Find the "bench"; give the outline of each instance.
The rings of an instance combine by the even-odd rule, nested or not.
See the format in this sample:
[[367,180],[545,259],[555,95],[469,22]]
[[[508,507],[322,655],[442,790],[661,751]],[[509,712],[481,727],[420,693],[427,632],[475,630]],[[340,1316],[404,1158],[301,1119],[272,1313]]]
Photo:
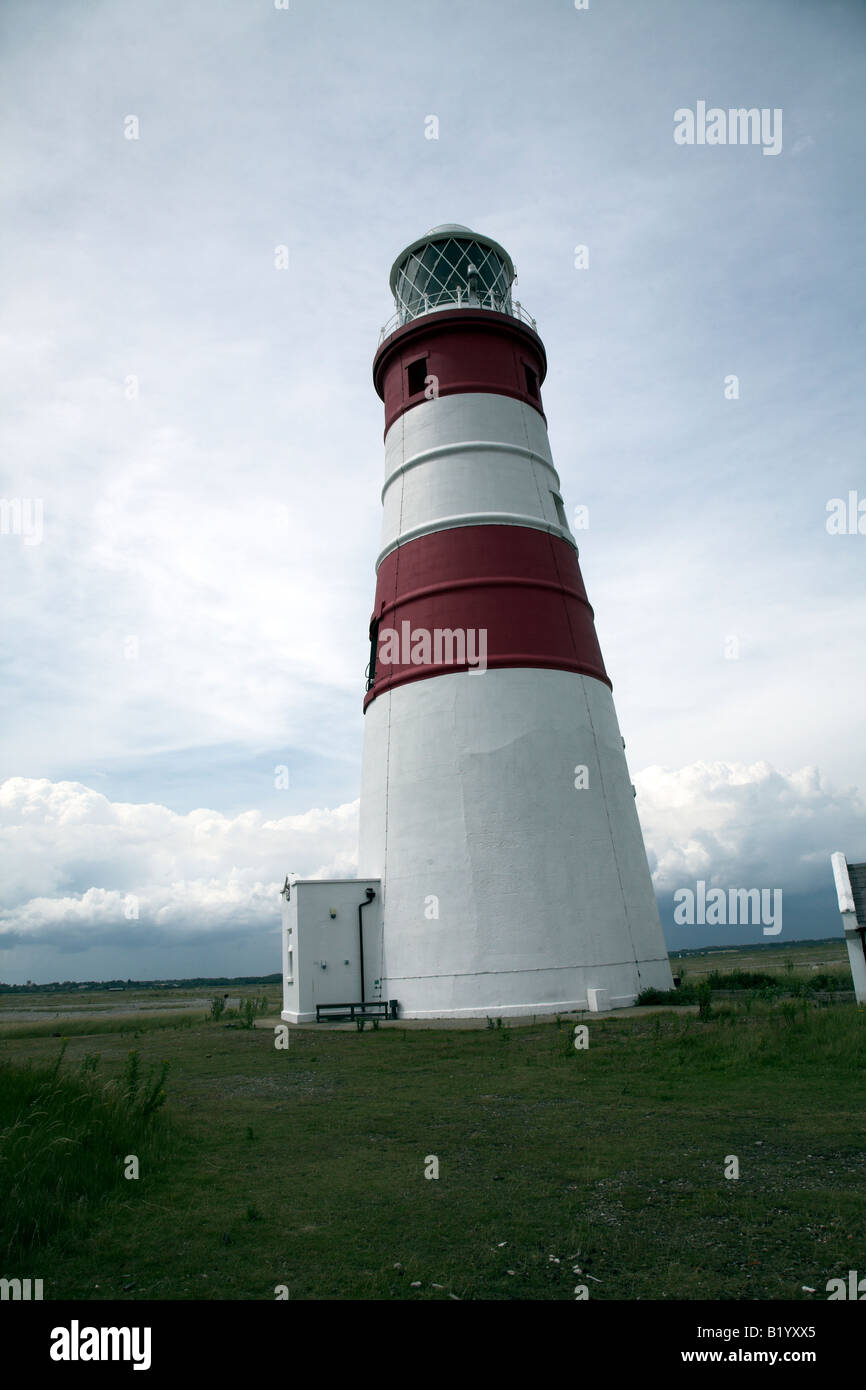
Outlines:
[[398,1000],[377,1000],[364,1002],[316,1004],[316,1021],[349,1019],[353,1021],[357,1019],[372,1018],[397,1019]]

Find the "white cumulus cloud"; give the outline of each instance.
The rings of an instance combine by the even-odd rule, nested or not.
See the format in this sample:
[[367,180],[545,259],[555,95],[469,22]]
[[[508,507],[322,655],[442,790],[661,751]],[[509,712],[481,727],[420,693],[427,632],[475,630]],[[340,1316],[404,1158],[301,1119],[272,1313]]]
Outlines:
[[[193,945],[276,929],[279,919],[279,891],[286,871],[305,877],[352,877],[356,868],[358,802],[273,819],[254,809],[231,817],[203,807],[181,815],[162,805],[115,802],[80,783],[11,777],[0,785],[0,873],[4,887],[0,919],[0,941],[5,947],[24,946],[80,951],[99,946],[118,948]],[[834,788],[814,766],[785,773],[766,763],[699,762],[679,769],[652,766],[637,774],[638,804],[656,891],[664,895],[699,878],[721,886],[778,885],[795,894],[830,888],[829,855],[839,848],[855,859],[866,847],[866,805],[855,790]]]
[[700,878],[717,886],[779,886],[798,894],[831,887],[830,855],[838,849],[854,860],[866,854],[866,804],[856,790],[833,787],[816,767],[805,767],[786,774],[764,761],[747,764],[718,761],[695,763],[678,770],[651,765],[635,777],[639,812],[657,892],[667,892]]
[[205,808],[180,815],[161,805],[114,802],[80,783],[11,777],[0,785],[0,873],[4,886],[0,936],[6,946],[23,942],[76,949],[97,944],[141,944],[142,938],[175,944],[254,927],[268,929],[279,921],[279,891],[286,871],[309,877],[344,877],[354,873],[357,836],[357,802],[274,819],[252,810],[231,817]]

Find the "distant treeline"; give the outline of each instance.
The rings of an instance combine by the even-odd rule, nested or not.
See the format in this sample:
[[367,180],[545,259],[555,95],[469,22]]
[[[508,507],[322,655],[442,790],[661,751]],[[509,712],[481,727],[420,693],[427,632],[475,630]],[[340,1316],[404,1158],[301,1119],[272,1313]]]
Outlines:
[[10,984],[0,981],[0,993],[31,993],[110,990],[159,990],[168,988],[263,985],[280,983],[282,978],[280,972],[265,976],[243,977],[199,977],[180,979],[135,981],[131,979],[125,980],[116,979],[105,981],[74,981],[70,980],[37,984],[32,982],[21,985]]
[[825,946],[829,943],[844,943],[844,935],[840,932],[826,937],[767,942],[759,941],[723,945],[717,944],[672,950],[668,953],[671,959],[676,958],[709,954],[717,952],[746,954],[755,951],[764,951],[770,953],[774,951],[788,951],[798,948]]

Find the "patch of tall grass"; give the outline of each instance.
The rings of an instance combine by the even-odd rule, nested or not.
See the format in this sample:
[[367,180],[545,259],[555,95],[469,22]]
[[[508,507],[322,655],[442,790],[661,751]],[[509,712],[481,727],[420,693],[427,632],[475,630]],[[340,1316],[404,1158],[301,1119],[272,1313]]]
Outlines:
[[694,987],[687,985],[681,985],[680,988],[664,991],[651,987],[644,988],[637,997],[636,1004],[640,1006],[659,1004],[664,1004],[684,1006],[698,1003],[698,994]]
[[784,975],[738,969],[730,972],[715,970],[708,974],[706,981],[713,990],[734,990],[767,989],[780,993],[792,993],[799,994],[815,992],[851,990],[852,986],[850,971],[844,970],[810,972],[806,974],[786,970]]
[[106,1082],[97,1077],[98,1056],[86,1054],[77,1073],[61,1069],[65,1042],[53,1064],[22,1066],[0,1060],[0,1252],[5,1270],[66,1227],[85,1227],[93,1212],[106,1198],[126,1188],[124,1169],[129,1154],[137,1156],[141,1168],[156,1155],[163,1132],[156,1116],[164,1101],[168,1062],[142,1078],[138,1052],[130,1050],[123,1077]]
[[771,1066],[791,1065],[794,1061],[806,1071],[829,1069],[836,1075],[843,1072],[861,1077],[866,1063],[866,1009],[845,1005],[824,1009],[818,1008],[807,998],[754,1004],[750,1010],[737,1010],[732,1019],[724,1019],[714,1006],[709,1024],[702,1025],[690,1015],[676,1017],[669,1038],[674,1048],[686,1047],[691,1065],[699,1071],[705,1068],[737,1071],[743,1077]]
[[698,1004],[705,1011],[710,1007],[705,991],[753,992],[765,1001],[791,995],[802,998],[818,993],[852,990],[852,980],[848,970],[822,971],[799,975],[787,972],[783,975],[737,969],[729,972],[713,970],[697,985],[682,984],[679,989],[666,991],[650,988],[641,991],[636,1000],[637,1005],[667,1004],[676,1005]]

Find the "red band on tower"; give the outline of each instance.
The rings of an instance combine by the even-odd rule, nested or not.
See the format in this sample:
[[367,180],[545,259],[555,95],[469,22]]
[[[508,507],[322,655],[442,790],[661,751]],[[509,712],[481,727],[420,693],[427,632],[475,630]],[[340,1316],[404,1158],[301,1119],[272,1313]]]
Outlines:
[[464,308],[423,315],[394,332],[379,348],[373,363],[374,384],[385,405],[385,433],[403,412],[428,400],[426,378],[435,377],[435,394],[441,397],[466,392],[492,393],[509,396],[531,405],[543,415],[540,391],[547,370],[546,354],[540,338],[528,326],[508,314]]
[[364,707],[384,691],[405,683],[477,667],[483,640],[486,668],[517,667],[553,668],[590,675],[609,685],[574,547],[559,537],[530,527],[485,525],[448,528],[413,540],[389,553],[379,567],[371,637],[376,642],[376,664]]

